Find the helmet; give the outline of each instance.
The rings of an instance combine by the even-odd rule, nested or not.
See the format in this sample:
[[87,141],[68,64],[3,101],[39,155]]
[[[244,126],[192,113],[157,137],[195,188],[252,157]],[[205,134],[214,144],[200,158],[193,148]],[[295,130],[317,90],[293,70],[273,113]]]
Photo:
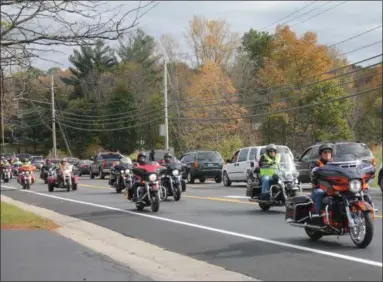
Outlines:
[[141,157],[142,157],[146,158],[146,154],[143,152],[139,152],[137,156],[137,160]]
[[332,144],[328,143],[326,143],[322,144],[319,148],[319,156],[321,155],[324,150],[331,150],[331,152],[333,152],[333,148]]
[[67,160],[66,158],[62,159],[60,161],[61,164],[68,161]]
[[19,161],[19,159],[20,158],[16,157],[15,161]]
[[276,153],[277,149],[276,145],[272,144],[269,144],[266,148],[266,152],[268,153],[273,150],[274,150]]
[[164,154],[164,159],[168,159],[167,158],[171,159],[172,157],[171,153],[168,153],[168,152]]

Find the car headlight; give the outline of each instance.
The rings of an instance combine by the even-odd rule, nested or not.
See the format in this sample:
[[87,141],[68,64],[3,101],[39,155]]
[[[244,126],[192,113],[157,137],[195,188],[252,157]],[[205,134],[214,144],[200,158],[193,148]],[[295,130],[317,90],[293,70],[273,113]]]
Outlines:
[[174,169],[172,172],[173,176],[178,176],[179,174],[179,170],[178,169]]
[[153,182],[157,181],[157,175],[153,173],[151,174],[150,174],[148,178],[149,180],[149,181]]
[[362,184],[360,180],[353,179],[355,180],[351,180],[349,184],[349,190],[354,193],[358,193],[360,192],[362,188]]

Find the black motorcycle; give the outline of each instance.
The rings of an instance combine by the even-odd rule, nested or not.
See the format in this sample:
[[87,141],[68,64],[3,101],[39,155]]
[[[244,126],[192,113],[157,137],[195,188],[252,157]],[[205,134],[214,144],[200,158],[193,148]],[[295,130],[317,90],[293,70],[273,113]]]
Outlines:
[[40,179],[44,180],[44,184],[48,184],[48,182],[49,170],[54,166],[51,164],[49,165],[44,165],[41,167],[40,174]]
[[118,167],[113,167],[111,170],[111,176],[109,179],[109,185],[115,188],[116,192],[117,193],[121,193],[123,189],[129,190],[131,188],[132,184],[132,178],[133,176],[132,171],[132,167],[130,166],[116,166]]
[[160,196],[161,200],[165,200],[168,196],[172,196],[173,197],[175,201],[179,201],[181,197],[182,185],[182,180],[181,173],[179,169],[179,166],[175,164],[166,164],[166,166],[160,171],[161,175],[161,179],[160,184],[161,182]]

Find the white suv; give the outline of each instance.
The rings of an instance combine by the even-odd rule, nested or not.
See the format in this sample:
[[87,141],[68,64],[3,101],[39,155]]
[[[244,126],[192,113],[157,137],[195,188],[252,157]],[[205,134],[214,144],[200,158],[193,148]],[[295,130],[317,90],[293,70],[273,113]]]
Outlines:
[[[266,152],[266,146],[254,146],[242,148],[236,152],[234,154],[231,160],[227,160],[223,168],[222,173],[223,180],[224,186],[230,186],[232,182],[247,182],[247,172],[251,167],[251,162],[254,162],[256,168],[257,166],[261,155]],[[281,145],[277,145],[277,151],[287,151],[291,153],[291,156],[293,156],[291,150],[286,146]]]

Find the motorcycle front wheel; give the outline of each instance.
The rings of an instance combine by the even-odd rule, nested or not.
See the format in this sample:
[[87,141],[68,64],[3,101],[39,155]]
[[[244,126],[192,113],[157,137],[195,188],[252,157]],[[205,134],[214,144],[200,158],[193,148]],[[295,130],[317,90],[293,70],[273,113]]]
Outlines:
[[156,193],[152,196],[152,200],[151,207],[152,212],[158,212],[160,205],[160,198],[158,192]]
[[373,223],[371,217],[371,215],[369,211],[365,211],[365,212],[360,211],[359,216],[355,218],[357,222],[358,226],[354,227],[355,228],[350,228],[350,236],[353,242],[357,247],[362,248],[366,248],[371,242],[373,237],[374,229]]
[[173,196],[175,201],[179,201],[181,197],[181,191],[179,185],[175,185],[174,188],[174,196]]

